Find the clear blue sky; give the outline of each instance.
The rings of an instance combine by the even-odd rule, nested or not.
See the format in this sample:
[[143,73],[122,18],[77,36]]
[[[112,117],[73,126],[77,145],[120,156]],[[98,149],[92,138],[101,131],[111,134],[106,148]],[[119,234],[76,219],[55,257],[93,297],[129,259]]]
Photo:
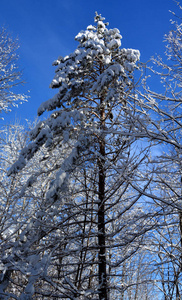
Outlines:
[[54,75],[54,68],[51,63],[60,55],[64,56],[74,51],[78,44],[74,40],[75,35],[81,30],[94,23],[94,16],[96,11],[104,16],[109,23],[109,28],[118,28],[123,36],[122,42],[122,46],[126,48],[135,48],[140,50],[141,54],[141,61],[146,62],[150,57],[156,53],[163,55],[164,49],[163,37],[171,28],[170,19],[173,17],[168,10],[178,12],[177,6],[173,0],[91,0],[93,1],[74,0],[0,0],[0,27],[5,26],[14,37],[19,37],[20,48],[19,52],[20,56],[19,64],[21,69],[23,69],[25,84],[19,91],[25,93],[30,89],[30,97],[29,102],[20,106],[11,113],[8,117],[8,121],[13,120],[15,116],[19,119],[34,119],[39,105],[55,94],[55,90],[53,91],[49,89],[49,85]]

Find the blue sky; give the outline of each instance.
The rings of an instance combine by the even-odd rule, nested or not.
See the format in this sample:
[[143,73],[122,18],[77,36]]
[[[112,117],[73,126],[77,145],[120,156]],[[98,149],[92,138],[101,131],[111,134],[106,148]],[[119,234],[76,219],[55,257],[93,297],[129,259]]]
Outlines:
[[135,48],[140,50],[141,54],[141,61],[146,62],[153,55],[158,54],[163,55],[165,48],[163,41],[164,34],[168,32],[171,28],[170,19],[173,17],[169,10],[178,12],[177,6],[173,0],[114,0],[110,1],[106,0],[91,0],[93,1],[74,0],[0,0],[0,27],[5,26],[14,38],[18,36],[20,47],[19,52],[20,56],[19,65],[23,72],[23,77],[26,83],[23,87],[20,87],[18,92],[22,92],[26,93],[30,90],[29,97],[29,102],[24,104],[13,110],[5,120],[13,122],[15,118],[23,120],[25,118],[33,120],[36,116],[37,110],[40,104],[55,94],[56,91],[49,88],[49,85],[54,75],[54,68],[51,63],[60,55],[64,56],[74,51],[78,44],[74,40],[75,35],[81,30],[94,23],[93,19],[96,11],[104,16],[109,23],[109,28],[118,28],[123,36],[122,45],[125,48]]

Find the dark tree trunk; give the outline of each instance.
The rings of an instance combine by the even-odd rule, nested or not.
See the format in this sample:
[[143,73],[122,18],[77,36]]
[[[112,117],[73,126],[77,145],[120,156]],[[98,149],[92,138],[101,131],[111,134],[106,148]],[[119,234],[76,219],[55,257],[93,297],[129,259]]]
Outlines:
[[[105,141],[104,134],[102,138],[101,136],[100,145],[100,157],[98,161],[99,171],[99,193],[98,214],[98,243],[99,251],[98,255],[99,265],[99,300],[108,300],[107,291],[107,282],[106,263],[106,259],[105,238],[105,206],[104,202],[105,198]],[[101,129],[104,129],[105,121],[104,122],[105,115],[104,108],[102,108],[100,113],[101,119]],[[102,104],[102,99],[101,101],[101,106]]]
[[[182,212],[179,212],[179,226],[180,238],[181,250],[182,248]],[[182,254],[181,252],[180,259],[180,272],[182,272]]]

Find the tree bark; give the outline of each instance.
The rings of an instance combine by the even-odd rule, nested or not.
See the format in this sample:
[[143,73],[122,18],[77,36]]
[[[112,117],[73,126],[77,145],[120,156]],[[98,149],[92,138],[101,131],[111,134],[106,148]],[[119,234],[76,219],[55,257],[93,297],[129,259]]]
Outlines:
[[[105,198],[105,140],[104,136],[101,136],[100,145],[100,157],[98,161],[99,171],[99,192],[98,213],[98,243],[99,251],[98,255],[99,267],[99,300],[108,300],[107,291],[107,277],[106,266],[106,262],[105,235],[105,206],[104,202]],[[101,122],[101,132],[104,127],[105,127],[105,123],[104,119],[105,117],[105,113],[104,108],[101,108],[101,114],[100,112]],[[101,101],[101,107],[102,105],[102,99]]]

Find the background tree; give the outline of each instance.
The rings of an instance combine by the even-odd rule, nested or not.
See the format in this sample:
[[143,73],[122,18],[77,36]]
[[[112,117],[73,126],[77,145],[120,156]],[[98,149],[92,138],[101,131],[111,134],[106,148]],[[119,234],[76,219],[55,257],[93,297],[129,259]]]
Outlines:
[[[156,273],[160,275],[160,286],[164,293],[164,299],[180,299],[182,294],[181,285],[181,271],[182,229],[181,182],[181,152],[182,146],[181,131],[182,125],[181,114],[182,110],[181,103],[181,88],[182,79],[181,75],[182,57],[182,28],[181,19],[179,16],[176,21],[172,21],[173,29],[165,36],[166,44],[166,60],[159,57],[152,58],[156,68],[149,69],[154,73],[158,75],[157,80],[161,80],[163,92],[151,91],[147,85],[144,85],[145,92],[143,96],[147,101],[145,102],[147,111],[152,112],[151,127],[153,133],[156,133],[154,146],[151,152],[150,162],[148,172],[148,177],[152,177],[151,183],[148,187],[146,194],[151,199],[151,203],[158,215],[158,221],[159,226],[157,230],[154,234],[154,243],[155,247],[151,247],[152,252],[154,251],[158,256],[156,256]],[[181,13],[180,4],[178,4]],[[157,275],[156,278],[159,279]]]
[[15,88],[18,85],[23,83],[22,78],[22,73],[18,68],[17,64],[16,64],[19,57],[17,53],[18,47],[19,49],[18,41],[17,39],[13,40],[7,31],[3,28],[0,32],[0,112],[3,112],[2,111],[6,112],[10,111],[12,106],[17,106],[18,102],[21,103],[22,101],[26,101],[27,98],[28,97],[22,94],[17,94]]
[[[45,161],[45,157],[47,154],[47,150],[42,148],[27,165],[17,176],[7,177],[7,170],[18,158],[18,153],[29,143],[29,136],[27,131],[34,125],[28,124],[25,126],[18,124],[3,126],[0,138],[0,154],[1,158],[0,163],[1,180],[0,191],[0,198],[1,202],[0,209],[0,257],[0,279],[1,287],[0,294],[3,299],[16,299],[20,296],[27,284],[29,275],[36,264],[40,272],[38,264],[38,259],[36,262],[36,254],[42,253],[42,256],[46,250],[46,244],[45,239],[42,245],[36,242],[32,233],[30,242],[33,247],[25,256],[21,264],[19,260],[22,256],[18,249],[22,249],[22,245],[26,242],[27,237],[24,233],[28,230],[35,224],[40,223],[41,208],[45,200],[45,195],[48,189],[49,184],[53,180],[55,171],[58,168],[54,165],[61,159],[61,155],[57,150],[56,154],[49,158],[49,162]],[[27,181],[29,176],[34,173],[39,173],[39,179],[33,189]],[[12,258],[15,264],[6,270],[6,265],[9,264]],[[50,212],[49,219],[53,218]],[[48,217],[47,222],[48,225]]]
[[[13,270],[6,271],[3,267],[3,258],[5,259],[6,254],[11,252],[11,243],[18,239],[22,229],[23,224],[30,216],[30,201],[25,202],[25,198],[19,199],[17,195],[21,190],[23,182],[25,183],[26,175],[22,177],[13,177],[8,179],[7,174],[7,168],[17,159],[18,151],[25,146],[27,139],[26,133],[24,132],[25,128],[16,122],[16,124],[5,126],[1,126],[0,135],[0,172],[1,176],[0,191],[0,243],[1,247],[0,254],[0,282],[3,282],[3,289],[5,289],[9,281],[9,277]],[[0,112],[7,112],[11,111],[12,106],[16,106],[23,101],[26,101],[27,97],[26,95],[16,93],[16,86],[23,83],[22,79],[22,74],[19,70],[16,64],[18,57],[17,51],[19,47],[18,44],[18,40],[13,40],[5,29],[2,29],[0,33]],[[15,292],[18,292],[17,287]],[[15,289],[14,285],[13,292]]]

